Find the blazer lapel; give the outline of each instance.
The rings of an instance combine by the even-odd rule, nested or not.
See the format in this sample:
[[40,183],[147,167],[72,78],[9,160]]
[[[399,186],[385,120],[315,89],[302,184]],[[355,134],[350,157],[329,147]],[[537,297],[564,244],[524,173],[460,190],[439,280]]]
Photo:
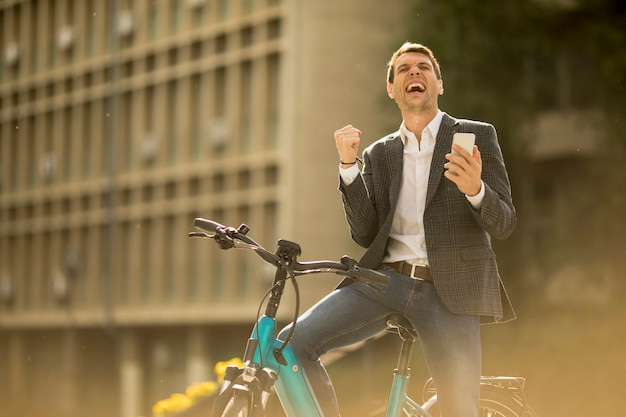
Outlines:
[[390,140],[386,149],[386,158],[385,165],[389,170],[390,185],[389,194],[390,204],[394,213],[400,190],[402,175],[403,153],[404,146],[399,131],[394,134],[396,136],[391,140]]
[[440,127],[437,136],[433,155],[431,163],[428,186],[426,201],[425,206],[428,206],[433,196],[435,191],[439,184],[443,175],[444,169],[443,165],[447,162],[445,155],[450,152],[452,143],[452,137],[456,127],[458,124],[458,120],[444,113]]

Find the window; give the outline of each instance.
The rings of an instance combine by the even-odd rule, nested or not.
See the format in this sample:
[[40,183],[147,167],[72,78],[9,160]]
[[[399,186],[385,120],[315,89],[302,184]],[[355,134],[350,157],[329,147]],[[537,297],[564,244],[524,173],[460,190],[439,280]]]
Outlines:
[[20,154],[19,149],[22,138],[19,123],[16,119],[10,121],[8,127],[9,135],[4,139],[3,148],[6,152],[7,148],[10,156],[9,160],[5,160],[8,165],[8,171],[9,175],[6,180],[10,181],[11,189],[18,190],[20,181],[19,174],[20,169],[19,165],[20,161],[19,154]]
[[251,149],[253,126],[253,109],[254,105],[253,101],[255,96],[254,92],[253,71],[253,65],[252,61],[246,61],[241,64],[240,71],[240,81],[239,86],[240,90],[240,109],[241,137],[241,146],[243,151],[250,151]]
[[191,152],[190,159],[193,160],[201,160],[203,148],[202,145],[203,141],[202,122],[205,118],[201,116],[204,110],[203,101],[204,94],[203,89],[203,77],[199,74],[192,74],[190,81],[189,106],[190,111],[188,113],[188,123],[190,127],[189,132],[189,139],[191,143],[188,150]]
[[278,141],[279,108],[280,86],[280,54],[269,55],[267,59],[266,86],[265,106],[263,106],[266,110],[267,130],[266,134],[267,142],[267,146],[272,149],[276,148]]
[[167,133],[165,139],[167,142],[167,153],[168,163],[173,165],[179,161],[179,139],[177,136],[178,119],[180,116],[180,91],[177,87],[178,85],[177,80],[171,80],[167,86],[167,97],[166,101],[167,105],[166,116],[167,121],[166,123]]
[[72,115],[73,111],[71,107],[68,106],[62,110],[61,118],[62,116],[61,128],[58,134],[60,134],[60,141],[62,148],[59,153],[62,157],[62,173],[62,179],[66,182],[70,181],[74,174],[73,170],[74,170],[75,159],[74,154],[74,147],[72,146],[73,140],[72,133],[73,119]]
[[246,27],[241,30],[241,46],[243,47],[247,47],[251,46],[254,42],[254,28],[250,26]]
[[[25,150],[25,160],[30,161],[35,161],[36,159],[35,155],[36,143],[36,123],[35,116],[32,115],[27,118],[26,138],[24,138],[26,143]],[[34,188],[36,183],[36,174],[37,176],[36,164],[32,163],[28,163],[26,166],[26,181],[25,186],[29,189]]]
[[92,123],[93,117],[92,110],[92,106],[90,102],[85,102],[83,109],[83,113],[81,129],[82,153],[81,158],[82,162],[82,177],[85,179],[89,178],[93,174],[92,167],[92,159],[93,157],[91,143],[92,145]]
[[227,20],[230,16],[231,10],[231,6],[233,2],[232,0],[217,0],[217,15],[219,20]]
[[268,40],[272,40],[280,38],[282,31],[282,21],[279,19],[276,19],[269,21],[267,25],[267,36]]
[[84,14],[83,18],[85,23],[83,26],[85,33],[84,39],[86,52],[87,57],[93,57],[96,52],[96,38],[95,31],[97,27],[95,23],[97,14],[95,11],[94,2],[95,0],[82,0],[85,1],[84,10]]
[[177,249],[174,242],[178,242],[176,226],[176,220],[173,215],[169,215],[162,219],[164,231],[162,238],[161,255],[159,258],[161,259],[163,273],[162,280],[162,288],[164,301],[171,303],[175,301],[176,297],[176,287],[175,283],[176,279],[176,271],[179,270],[179,265],[175,265],[177,257]]
[[159,15],[157,3],[157,0],[148,0],[148,35],[151,41],[157,39],[159,28]]
[[118,148],[121,152],[120,159],[122,161],[121,168],[128,172],[132,170],[134,151],[132,136],[132,122],[134,119],[133,97],[131,92],[124,92],[121,96],[119,114],[119,134],[115,136],[119,146]]
[[[48,61],[46,64],[49,68],[54,68],[58,63],[58,49],[56,44],[57,34],[57,30],[58,30],[56,18],[57,14],[57,0],[51,0],[47,2],[49,8],[45,17],[45,23],[44,25],[46,32],[45,40],[46,42]],[[39,11],[42,14],[46,12],[45,7],[41,7]]]
[[227,103],[227,93],[228,89],[227,82],[228,78],[226,68],[220,67],[215,72],[213,86],[213,102],[211,107],[213,110],[213,116],[211,122],[209,135],[210,141],[214,151],[220,154],[224,152],[226,147],[226,143],[228,136]]
[[34,264],[31,260],[33,259],[33,254],[29,252],[33,247],[34,238],[32,234],[27,234],[20,239],[20,244],[16,251],[16,253],[22,267],[22,277],[17,276],[15,281],[19,283],[18,296],[21,300],[25,310],[32,310],[33,306],[33,293],[35,289]]
[[168,15],[170,20],[169,24],[170,28],[170,33],[175,34],[179,33],[182,25],[181,23],[182,15],[180,0],[170,0],[166,3],[168,3],[170,9]]
[[156,258],[153,254],[152,248],[155,242],[153,238],[154,230],[154,222],[150,219],[142,219],[140,227],[140,235],[137,250],[139,254],[139,259],[142,266],[140,270],[141,274],[140,280],[141,284],[140,292],[142,299],[141,301],[145,303],[149,303],[154,300],[155,293],[154,292],[154,271],[154,261]]

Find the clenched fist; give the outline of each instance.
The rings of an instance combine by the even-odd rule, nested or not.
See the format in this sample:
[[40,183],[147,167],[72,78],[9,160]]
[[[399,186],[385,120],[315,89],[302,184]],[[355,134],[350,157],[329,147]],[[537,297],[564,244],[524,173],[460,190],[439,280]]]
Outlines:
[[334,132],[335,143],[339,154],[340,162],[342,163],[342,167],[347,168],[356,163],[360,139],[362,132],[351,125],[348,125]]

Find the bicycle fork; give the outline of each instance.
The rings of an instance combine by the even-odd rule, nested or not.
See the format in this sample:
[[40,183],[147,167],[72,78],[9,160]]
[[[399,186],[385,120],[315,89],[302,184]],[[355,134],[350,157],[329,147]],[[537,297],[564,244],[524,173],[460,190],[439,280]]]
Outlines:
[[[243,396],[248,403],[249,410],[253,416],[257,407],[265,408],[273,387],[277,375],[269,369],[260,369],[258,366],[246,364],[244,368],[239,368],[235,366],[231,366],[227,367],[224,377],[224,382],[220,394],[224,394],[227,390],[232,393],[224,397],[226,400],[232,396]],[[223,409],[224,404],[219,409]]]

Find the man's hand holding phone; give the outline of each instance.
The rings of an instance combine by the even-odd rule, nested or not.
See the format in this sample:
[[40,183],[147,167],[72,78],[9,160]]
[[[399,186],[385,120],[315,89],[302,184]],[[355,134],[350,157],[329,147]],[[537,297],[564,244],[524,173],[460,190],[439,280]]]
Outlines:
[[475,196],[481,191],[481,182],[482,160],[477,146],[475,146],[475,134],[471,133],[454,133],[451,152],[445,156],[448,161],[444,166],[445,169],[444,176],[456,184],[459,190],[463,193],[469,196]]

